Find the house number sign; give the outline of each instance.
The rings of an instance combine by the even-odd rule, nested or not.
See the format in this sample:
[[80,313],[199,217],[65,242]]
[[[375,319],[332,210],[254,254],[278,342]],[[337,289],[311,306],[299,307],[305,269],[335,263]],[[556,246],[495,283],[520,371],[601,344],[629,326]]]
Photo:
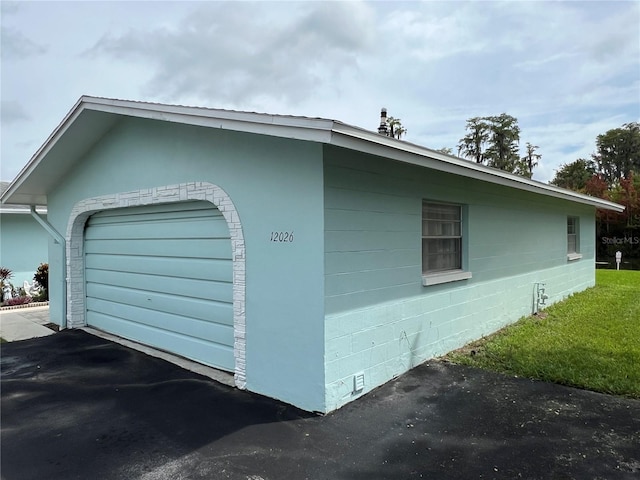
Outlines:
[[272,231],[270,239],[271,242],[286,243],[290,243],[294,241],[294,235],[293,231],[288,232],[284,231]]

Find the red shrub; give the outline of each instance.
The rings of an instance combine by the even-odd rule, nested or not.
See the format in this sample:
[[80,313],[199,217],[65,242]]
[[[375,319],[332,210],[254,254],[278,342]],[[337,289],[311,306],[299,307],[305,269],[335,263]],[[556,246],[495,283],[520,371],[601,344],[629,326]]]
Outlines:
[[13,306],[26,304],[31,303],[32,299],[32,298],[28,296],[24,296],[22,297],[16,297],[6,300],[3,304],[3,306]]

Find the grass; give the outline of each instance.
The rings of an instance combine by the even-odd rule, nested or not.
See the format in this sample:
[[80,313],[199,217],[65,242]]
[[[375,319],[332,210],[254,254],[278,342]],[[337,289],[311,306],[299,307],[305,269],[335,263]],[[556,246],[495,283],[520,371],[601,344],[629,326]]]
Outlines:
[[596,286],[547,308],[538,316],[524,318],[492,335],[470,344],[447,355],[446,360],[509,374],[562,384],[609,394],[640,398],[640,271],[596,270]]

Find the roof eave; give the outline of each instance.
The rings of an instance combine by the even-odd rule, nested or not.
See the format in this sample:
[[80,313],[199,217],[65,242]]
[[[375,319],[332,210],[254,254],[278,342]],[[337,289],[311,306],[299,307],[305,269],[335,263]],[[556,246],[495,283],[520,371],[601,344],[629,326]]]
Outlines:
[[[34,171],[50,150],[82,111],[82,104],[85,97],[81,97],[45,141],[34,154],[26,165],[22,169],[7,188],[0,198],[0,205],[9,204],[25,204],[19,200],[11,200],[15,193],[29,175]],[[43,202],[28,202],[29,204],[40,205],[46,205],[46,198]]]
[[399,161],[479,180],[540,194],[593,206],[600,209],[623,212],[625,207],[616,203],[536,181],[501,170],[493,168],[407,142],[399,140],[335,121],[334,134],[330,142],[334,145],[358,150]]
[[162,104],[83,96],[78,101],[17,176],[0,198],[0,204],[47,205],[47,196],[18,192],[19,188],[36,169],[77,118],[86,110],[111,114],[238,131],[336,145],[399,161],[497,184],[589,205],[602,209],[623,212],[625,207],[615,203],[563,189],[482,165],[360,128],[328,119],[289,116]]
[[238,111],[175,105],[169,105],[92,97],[83,97],[83,107],[92,110],[121,115],[211,128],[215,128],[268,135],[309,141],[328,142],[334,124],[334,120]]
[[17,193],[23,183],[38,167],[77,118],[86,110],[124,116],[164,121],[183,124],[253,133],[314,142],[329,143],[334,120],[257,113],[160,104],[84,96],[83,95],[11,183],[0,199],[0,204],[10,205],[14,204],[47,205],[47,198],[43,195],[33,195]]

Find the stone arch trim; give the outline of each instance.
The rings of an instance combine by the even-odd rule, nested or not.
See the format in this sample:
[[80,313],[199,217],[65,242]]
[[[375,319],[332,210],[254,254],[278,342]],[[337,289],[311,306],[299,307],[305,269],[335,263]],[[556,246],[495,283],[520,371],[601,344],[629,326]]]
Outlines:
[[92,214],[109,209],[196,200],[207,201],[216,206],[225,218],[229,229],[232,247],[233,277],[233,315],[234,333],[235,385],[243,390],[246,386],[246,323],[245,306],[246,302],[245,263],[245,244],[240,219],[234,204],[229,196],[222,188],[208,182],[191,182],[118,193],[89,198],[80,201],[72,208],[66,232],[66,252],[67,260],[66,271],[67,293],[67,324],[69,328],[78,328],[86,325],[85,287],[84,270],[84,231],[85,223]]

